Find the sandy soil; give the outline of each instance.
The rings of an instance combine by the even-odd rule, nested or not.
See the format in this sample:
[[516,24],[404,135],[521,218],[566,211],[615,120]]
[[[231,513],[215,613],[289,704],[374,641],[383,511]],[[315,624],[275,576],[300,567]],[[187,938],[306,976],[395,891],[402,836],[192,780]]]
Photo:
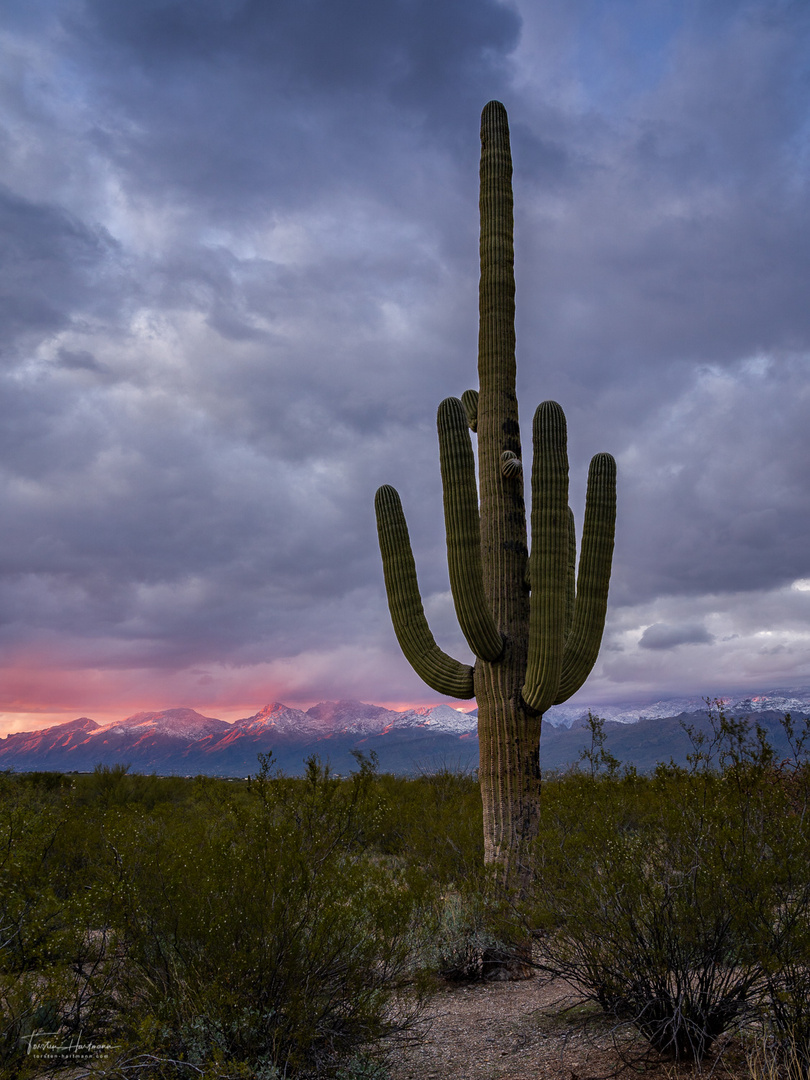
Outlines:
[[[521,981],[453,986],[440,990],[432,1000],[421,1042],[395,1050],[389,1063],[391,1080],[543,1080],[593,1080],[621,1075],[631,1077],[642,1071],[647,1080],[676,1080],[695,1076],[695,1069],[680,1068],[647,1054],[645,1044],[630,1031],[614,1031],[597,1010],[579,1001],[563,984],[542,985],[537,979]],[[732,1046],[727,1046],[721,1059],[703,1063],[703,1075],[743,1077],[748,1073]]]

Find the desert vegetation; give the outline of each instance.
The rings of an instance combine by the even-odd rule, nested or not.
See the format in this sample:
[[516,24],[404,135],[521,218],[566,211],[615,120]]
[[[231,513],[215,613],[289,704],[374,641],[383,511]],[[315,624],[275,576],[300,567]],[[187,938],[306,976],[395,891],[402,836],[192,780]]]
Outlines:
[[[362,1077],[377,1075],[369,1049],[409,1029],[419,1012],[429,972],[454,962],[452,904],[467,913],[475,906],[465,893],[483,894],[474,869],[482,862],[477,788],[470,779],[449,773],[411,782],[377,775],[370,761],[361,757],[352,777],[338,778],[313,758],[303,778],[284,778],[265,757],[254,777],[240,782],[130,775],[126,767],[99,767],[92,775],[26,774],[0,776],[0,879],[2,1036],[0,1070],[7,1076],[34,1076],[61,1066],[101,1075],[137,1076]],[[452,891],[456,899],[446,908],[441,898]]]
[[810,867],[806,825],[810,780],[805,754],[806,724],[798,737],[789,716],[784,721],[794,756],[777,762],[763,728],[726,717],[720,709],[712,714],[712,737],[693,735],[693,749],[687,769],[661,763],[652,777],[621,770],[617,761],[601,750],[601,722],[592,718],[593,748],[583,756],[587,768],[546,787],[529,925],[544,933],[540,967],[547,974],[564,978],[620,1025],[631,1025],[659,1052],[679,1062],[702,1062],[720,1036],[732,1029],[758,1039],[780,1066],[806,1077],[810,1064],[807,1021],[810,1010]]
[[445,771],[410,779],[382,775],[362,755],[352,776],[341,778],[313,758],[303,778],[284,778],[265,757],[247,782],[130,775],[125,767],[100,767],[91,775],[39,773],[0,775],[0,1002],[2,1006],[0,1069],[9,1077],[66,1076],[384,1078],[386,1052],[412,1032],[427,998],[441,985],[486,978],[487,960],[533,938],[536,984],[561,979],[622,1038],[631,1031],[640,1056],[691,1068],[712,1063],[731,1035],[748,1064],[741,1074],[806,1077],[810,1071],[810,883],[808,727],[784,720],[794,754],[777,762],[764,731],[715,712],[709,738],[695,733],[688,767],[661,764],[652,776],[625,769],[605,749],[600,720],[591,718],[591,741],[576,769],[546,779],[530,887],[510,896],[485,867],[477,777]]

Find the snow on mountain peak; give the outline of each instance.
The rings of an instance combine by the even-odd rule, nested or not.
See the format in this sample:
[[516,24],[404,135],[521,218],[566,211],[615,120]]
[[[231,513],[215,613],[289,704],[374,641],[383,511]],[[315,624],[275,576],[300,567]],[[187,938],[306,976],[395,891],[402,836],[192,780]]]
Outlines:
[[220,719],[204,716],[189,708],[174,708],[155,712],[139,712],[121,721],[115,722],[98,729],[98,733],[127,734],[160,735],[187,739],[195,741],[227,729],[230,725]]
[[310,726],[307,721],[307,714],[299,710],[288,707],[278,702],[274,702],[265,706],[254,715],[237,720],[233,725],[233,729],[238,730],[243,733],[256,733],[269,730],[273,730],[282,734],[308,730]]
[[396,726],[407,727],[417,726],[430,728],[430,730],[462,735],[477,732],[477,716],[454,708],[443,703],[435,706],[419,706],[400,714]]
[[243,732],[273,729],[280,735],[308,735],[315,739],[347,734],[376,735],[398,728],[425,727],[434,731],[457,734],[467,734],[477,730],[477,717],[443,704],[432,706],[421,706],[402,712],[393,711],[384,707],[357,701],[342,701],[320,702],[305,712],[276,703],[266,706],[253,716],[236,721],[233,727]]
[[[630,725],[644,719],[661,719],[682,714],[698,713],[707,710],[706,698],[694,696],[662,699],[650,703],[634,704],[596,704],[588,705],[567,703],[550,708],[543,718],[553,726],[571,727],[574,723],[587,717],[589,711],[602,719]],[[778,689],[748,696],[739,694],[718,698],[727,714],[740,717],[765,711],[786,712],[810,712],[810,688],[792,690]]]

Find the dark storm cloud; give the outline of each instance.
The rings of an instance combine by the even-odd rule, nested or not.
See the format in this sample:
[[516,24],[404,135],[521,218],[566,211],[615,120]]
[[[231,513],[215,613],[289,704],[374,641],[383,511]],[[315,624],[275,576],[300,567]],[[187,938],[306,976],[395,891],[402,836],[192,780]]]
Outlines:
[[51,333],[64,327],[80,312],[92,310],[96,305],[93,293],[98,273],[106,261],[116,257],[116,244],[104,230],[85,223],[58,206],[34,202],[0,185],[0,233],[2,240],[0,251],[0,339],[7,347],[29,333]]
[[768,360],[755,358],[731,368],[699,370],[673,406],[664,402],[646,416],[639,417],[632,453],[625,457],[631,485],[620,527],[621,543],[628,557],[615,585],[626,597],[644,598],[663,593],[689,595],[780,587],[808,574],[806,537],[810,514],[810,487],[806,465],[810,457],[810,434],[806,422],[809,368],[806,356],[775,356]]
[[[684,679],[703,652],[734,670],[756,655],[799,657],[805,602],[789,585],[810,576],[807,404],[810,383],[809,14],[804,4],[603,4],[590,0],[310,3],[249,0],[31,0],[8,7],[0,85],[1,300],[0,493],[7,525],[0,555],[0,638],[10,659],[29,646],[78,669],[191,669],[255,668],[301,695],[386,697],[424,694],[399,655],[384,605],[371,501],[378,483],[393,482],[402,492],[429,616],[443,647],[465,657],[448,594],[435,431],[436,404],[476,383],[478,115],[487,98],[503,98],[511,113],[515,167],[519,384],[525,444],[535,403],[557,397],[569,416],[573,506],[581,523],[587,459],[600,449],[616,453],[620,467],[619,530],[603,683],[646,685],[667,664]],[[763,642],[747,593],[775,638]],[[777,625],[791,595],[790,627]]]
[[806,530],[810,522],[806,468],[810,446],[805,420],[810,346],[810,222],[807,89],[810,78],[810,12],[801,5],[750,4],[726,7],[684,4],[671,36],[644,80],[629,78],[638,45],[626,7],[600,7],[603,64],[595,73],[600,96],[567,117],[523,99],[518,116],[534,139],[559,147],[557,171],[518,181],[520,239],[518,246],[518,328],[525,361],[521,376],[530,398],[557,397],[568,409],[578,489],[589,453],[608,448],[620,457],[619,558],[613,600],[636,603],[661,595],[778,587],[807,572]]
[[325,186],[379,189],[379,179],[397,189],[401,183],[388,158],[393,148],[411,128],[412,166],[423,137],[419,132],[429,115],[434,131],[458,133],[460,119],[480,109],[480,85],[499,92],[505,86],[504,56],[517,42],[520,22],[516,14],[494,0],[431,2],[427,0],[324,2],[301,4],[255,0],[190,4],[185,0],[140,3],[89,1],[70,10],[61,21],[90,75],[88,83],[100,108],[94,139],[128,174],[128,182],[150,191],[162,184],[180,196],[189,191],[200,208],[231,218],[266,205],[269,192],[275,209],[308,203]]
[[713,636],[699,623],[671,625],[661,623],[657,623],[647,627],[639,641],[639,646],[646,649],[663,650],[686,644],[709,644],[714,640]]
[[190,5],[182,0],[147,0],[134,6],[123,0],[87,0],[68,23],[81,32],[94,31],[93,46],[115,46],[146,72],[168,72],[173,79],[184,74],[184,66],[226,57],[241,72],[253,64],[292,88],[335,91],[390,87],[427,107],[438,87],[456,87],[498,70],[498,57],[516,43],[519,18],[494,0],[468,5],[455,0],[437,6],[425,0],[398,0],[382,5],[369,0],[344,0],[339,4],[318,3],[292,4],[277,0],[216,0]]
[[[41,390],[30,403],[19,391],[11,401],[29,426],[38,409],[37,426],[9,448],[3,492],[7,516],[4,540],[3,638],[12,645],[27,627],[41,625],[50,634],[104,634],[116,660],[122,662],[120,644],[130,642],[124,653],[159,665],[225,657],[256,640],[266,652],[303,633],[311,644],[322,644],[335,629],[329,620],[330,606],[362,582],[372,516],[346,484],[346,466],[319,462],[314,477],[300,463],[269,459],[187,415],[174,403],[125,386],[117,397],[108,394],[98,411],[70,383],[74,369],[49,379],[52,396],[45,409]],[[354,508],[357,520],[345,520]]]

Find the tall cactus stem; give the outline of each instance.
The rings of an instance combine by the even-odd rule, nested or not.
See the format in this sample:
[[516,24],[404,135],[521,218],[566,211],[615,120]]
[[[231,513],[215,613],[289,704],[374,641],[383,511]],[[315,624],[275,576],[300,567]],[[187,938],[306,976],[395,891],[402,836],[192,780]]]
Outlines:
[[[611,455],[598,453],[591,463],[578,571],[574,519],[569,506],[566,419],[557,402],[543,402],[536,411],[533,428],[531,553],[529,557],[522,479],[523,470],[516,392],[512,169],[508,121],[502,103],[487,103],[481,117],[479,339],[479,388],[445,400],[439,408],[438,425],[451,589],[461,629],[477,658],[471,669],[439,650],[426,623],[406,526],[397,491],[385,485],[377,493],[378,530],[392,621],[404,655],[431,687],[450,696],[477,697],[485,860],[501,866],[505,880],[523,890],[530,882],[531,839],[536,836],[540,812],[539,745],[543,712],[580,688],[596,660],[604,626],[616,511],[616,467]],[[473,450],[468,428],[478,435],[478,484],[476,490]]]
[[510,450],[518,459],[522,458],[515,383],[516,375],[514,315],[514,275],[512,169],[508,122],[504,106],[492,101],[483,110],[481,124],[480,205],[479,358],[478,443],[481,513],[481,540],[485,592],[499,630],[509,640],[520,634],[528,612],[524,583],[528,551],[522,486],[503,476],[501,469],[501,454]]
[[573,621],[576,591],[576,571],[577,567],[576,526],[573,512],[569,506],[568,515],[569,522],[568,543],[568,561],[566,595],[566,611],[564,631],[564,636],[567,643]]

